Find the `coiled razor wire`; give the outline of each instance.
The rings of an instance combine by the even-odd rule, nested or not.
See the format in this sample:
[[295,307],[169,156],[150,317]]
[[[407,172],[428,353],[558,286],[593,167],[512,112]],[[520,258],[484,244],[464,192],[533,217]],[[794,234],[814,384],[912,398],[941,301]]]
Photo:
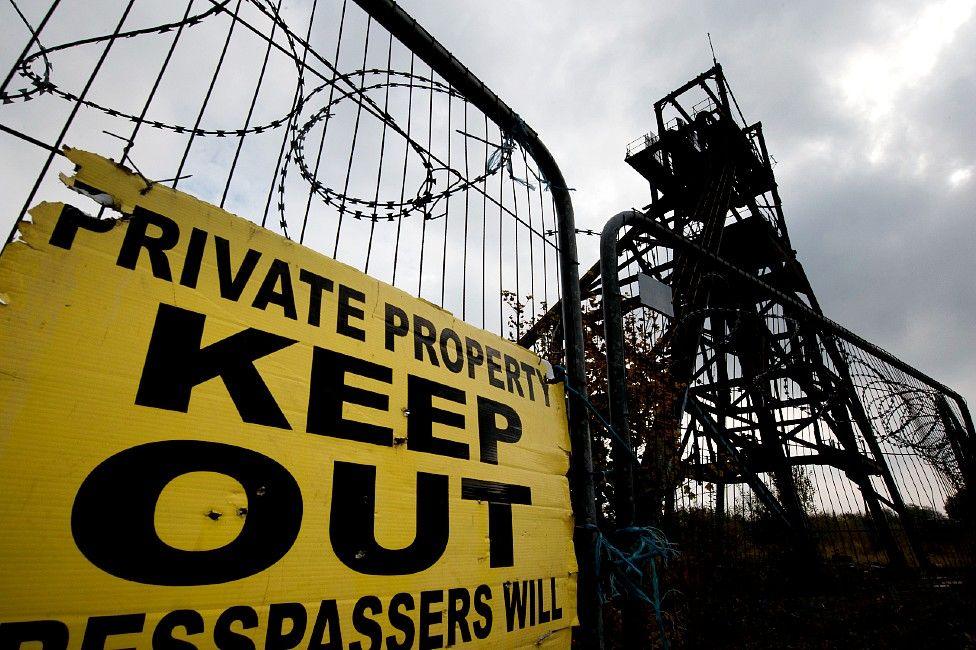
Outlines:
[[852,378],[873,420],[879,423],[878,439],[899,448],[911,450],[957,489],[964,483],[960,468],[952,448],[945,422],[938,406],[940,392],[921,385],[893,367],[859,350],[850,350],[846,344],[839,347],[850,368]]
[[[383,89],[410,87],[448,95],[463,100],[463,96],[445,83],[413,73],[375,68],[341,73],[330,63],[317,56],[332,72],[333,77],[306,93],[306,67],[298,51],[300,46],[308,48],[308,43],[289,28],[276,6],[268,0],[245,0],[272,21],[285,37],[289,57],[296,65],[296,99],[285,114],[259,124],[236,128],[206,128],[145,118],[80,96],[62,87],[54,80],[51,56],[77,47],[101,43],[113,39],[129,39],[197,26],[209,18],[229,11],[230,0],[210,0],[213,6],[178,21],[120,32],[116,35],[100,35],[45,47],[38,43],[38,50],[17,63],[17,73],[30,84],[11,92],[0,92],[0,101],[4,104],[30,100],[48,94],[117,118],[155,129],[196,137],[239,138],[288,126],[288,148],[278,176],[277,188],[280,223],[287,237],[284,195],[289,166],[294,163],[314,194],[330,205],[359,219],[391,221],[421,212],[426,219],[436,218],[432,207],[450,195],[474,188],[499,171],[507,170],[510,180],[534,190],[536,185],[515,175],[512,165],[514,141],[506,135],[487,158],[483,172],[470,177],[444,163],[398,125],[395,119],[368,97],[367,92]],[[323,183],[309,167],[305,150],[305,141],[311,129],[331,116],[337,104],[354,98],[386,126],[404,137],[409,148],[417,155],[424,170],[424,176],[413,196],[399,200],[379,200],[354,196]],[[315,96],[330,90],[330,100],[299,124],[299,117]],[[548,187],[537,171],[526,165],[527,173]],[[381,81],[365,81],[378,76],[386,77]],[[32,33],[34,29],[23,19]]]
[[[23,60],[18,67],[19,74],[31,83],[31,87],[22,88],[12,93],[0,94],[0,100],[5,104],[32,99],[41,94],[51,94],[70,102],[78,102],[82,105],[110,116],[144,124],[155,129],[171,131],[175,133],[202,136],[226,137],[230,135],[242,136],[280,127],[293,115],[302,109],[300,105],[289,113],[264,124],[253,126],[246,129],[205,129],[144,119],[135,114],[117,110],[87,99],[83,99],[71,92],[62,88],[52,81],[51,74],[53,67],[48,58],[52,54],[76,47],[101,43],[111,39],[112,35],[102,35],[61,44],[45,48]],[[205,11],[183,20],[141,29],[121,32],[114,38],[123,39],[155,34],[162,34],[181,27],[192,27],[200,24],[207,18],[225,11],[230,0],[221,1]],[[43,73],[36,73],[31,66],[39,59],[44,61]],[[286,36],[291,50],[297,61],[297,54],[291,36]],[[298,66],[298,86],[302,86],[304,82],[302,68]],[[283,24],[276,10],[272,6],[271,10],[278,24]],[[247,0],[256,4],[264,0]]]
[[[406,138],[408,146],[419,157],[425,173],[414,196],[400,200],[377,201],[373,199],[352,196],[322,183],[309,168],[305,152],[305,140],[312,128],[322,121],[332,116],[334,108],[342,102],[370,91],[388,88],[420,87],[463,100],[463,96],[444,83],[416,74],[375,68],[348,73],[316,88],[305,98],[306,102],[315,94],[334,87],[341,81],[347,81],[356,76],[385,76],[386,80],[359,86],[344,91],[312,114],[296,132],[285,160],[285,169],[293,157],[302,176],[321,199],[336,208],[349,210],[354,218],[391,221],[408,216],[419,211],[431,219],[433,205],[452,194],[474,187],[506,166],[516,181],[511,168],[511,153],[514,146],[508,138],[489,156],[483,173],[467,178],[459,171],[445,165],[435,165],[433,156],[414,138]],[[283,212],[286,172],[282,171],[278,187],[279,199],[278,209]],[[381,118],[389,127],[396,127],[395,121],[385,113]],[[446,182],[438,181],[434,175],[442,171],[449,177]]]

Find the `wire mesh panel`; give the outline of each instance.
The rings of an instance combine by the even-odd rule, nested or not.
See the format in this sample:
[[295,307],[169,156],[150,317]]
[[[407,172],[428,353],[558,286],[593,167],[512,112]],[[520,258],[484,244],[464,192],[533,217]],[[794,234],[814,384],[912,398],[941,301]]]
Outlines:
[[934,386],[908,374],[868,351],[842,340],[838,346],[850,369],[854,386],[875,429],[879,450],[890,470],[895,483],[911,514],[912,524],[920,529],[920,542],[932,563],[938,566],[962,566],[973,563],[972,549],[959,524],[965,515],[961,501],[967,485],[965,447],[967,439],[965,420],[958,401]]
[[[10,243],[18,236],[16,224],[38,201],[63,201],[105,217],[118,217],[114,198],[72,182],[73,196],[57,176],[67,170],[61,147],[90,151],[110,158],[139,176],[149,191],[156,183],[178,188],[452,312],[464,321],[514,340],[546,314],[560,314],[558,328],[524,346],[565,365],[566,384],[585,397],[574,219],[569,190],[557,165],[536,132],[391,0],[179,0],[175,3],[146,0],[23,3],[14,0],[0,7],[0,19],[21,37],[0,44],[0,61],[6,74],[0,87],[0,132],[5,170],[0,179]],[[600,606],[594,564],[595,530],[588,429],[578,400],[568,399],[567,416],[573,447],[570,468],[578,554],[581,634],[600,634]]]
[[65,166],[57,151],[64,144],[109,156],[144,176],[147,184],[165,183],[220,206],[443,307],[466,321],[509,337],[559,300],[557,230],[552,197],[535,161],[515,140],[356,4],[345,0],[311,0],[284,4],[278,0],[194,0],[172,3],[138,0],[100,5],[54,1],[50,4],[10,4],[0,10],[4,23],[19,26],[21,39],[2,50],[9,72],[0,91],[0,120],[7,171],[2,186],[8,219],[21,215],[38,200],[74,200],[56,179]]
[[[825,558],[840,562],[889,563],[893,552],[939,567],[969,566],[973,560],[960,502],[966,486],[967,449],[972,443],[958,397],[917,372],[910,374],[853,336],[845,339],[801,301],[778,298],[771,286],[709,266],[718,296],[748,296],[744,304],[756,303],[754,310],[717,301],[715,305],[669,318],[639,303],[638,274],[648,271],[665,282],[671,281],[675,248],[637,228],[620,235],[619,279],[623,297],[630,432],[640,462],[638,499],[650,499],[645,513],[661,523],[690,551],[759,558],[788,541],[776,520],[778,508],[794,503],[802,513],[802,523]],[[701,327],[692,369],[686,379],[671,375],[674,342],[685,327]],[[890,531],[892,546],[885,547],[879,516]],[[748,358],[756,345],[762,345],[759,360]],[[655,493],[646,483],[663,485],[664,493]],[[681,409],[680,419],[669,410],[677,401]],[[610,456],[610,440],[604,440],[603,452]],[[608,481],[603,490],[611,494],[615,487]],[[613,500],[607,497],[605,506],[612,513]]]

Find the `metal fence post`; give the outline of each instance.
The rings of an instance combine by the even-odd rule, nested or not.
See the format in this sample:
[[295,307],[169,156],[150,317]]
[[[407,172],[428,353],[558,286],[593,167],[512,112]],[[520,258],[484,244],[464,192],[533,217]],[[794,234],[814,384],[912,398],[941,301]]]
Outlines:
[[596,509],[591,442],[585,403],[586,383],[580,287],[574,211],[568,187],[556,162],[537,134],[516,113],[421,26],[392,0],[354,0],[367,12],[470,102],[487,115],[529,153],[547,182],[553,197],[558,224],[559,260],[561,276],[561,298],[567,374],[566,380],[576,393],[569,391],[568,410],[569,427],[573,445],[571,479],[576,527],[576,551],[579,568],[578,609],[583,647],[602,648],[602,610],[595,571]]

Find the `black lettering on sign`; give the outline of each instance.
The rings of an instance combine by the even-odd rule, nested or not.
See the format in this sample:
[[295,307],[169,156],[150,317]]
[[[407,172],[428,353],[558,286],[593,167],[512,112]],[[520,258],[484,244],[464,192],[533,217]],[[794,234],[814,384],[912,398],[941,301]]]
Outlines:
[[462,478],[462,486],[461,499],[467,500],[487,501],[489,518],[488,524],[490,567],[514,566],[513,547],[512,504],[531,505],[531,491],[529,487],[468,478]]
[[534,379],[536,376],[536,369],[530,364],[525,361],[521,362],[521,367],[524,372],[528,389],[530,400],[535,401]]
[[366,320],[364,310],[352,305],[352,301],[365,304],[366,298],[365,294],[355,289],[340,284],[338,295],[337,320],[336,332],[340,334],[361,341],[365,341],[366,331],[350,324],[350,317],[362,321]]
[[488,373],[488,378],[491,385],[504,390],[505,384],[502,379],[496,377],[495,373],[500,372],[502,368],[498,360],[501,356],[501,352],[487,345],[486,350],[486,354]]
[[[142,632],[145,620],[145,614],[130,614],[126,615],[93,616],[89,618],[81,645],[81,650],[104,650],[109,637],[130,634],[137,634]],[[126,650],[134,650],[133,647]]]
[[233,623],[240,623],[242,629],[255,629],[259,623],[256,611],[251,606],[234,606],[224,611],[217,619],[214,630],[214,642],[219,650],[256,650],[254,642],[247,636],[231,629]]
[[562,609],[557,606],[556,581],[556,577],[550,577],[550,591],[552,607],[552,619],[553,621],[562,619],[563,614]]
[[441,331],[439,339],[439,345],[442,359],[445,365],[452,373],[458,373],[463,369],[464,363],[464,353],[462,343],[459,335],[453,329],[446,328]]
[[253,328],[242,331],[205,347],[201,346],[206,315],[162,303],[159,307],[135,401],[138,405],[182,412],[187,412],[193,387],[218,376],[222,379],[243,421],[285,429],[291,427],[254,365],[255,360],[292,345],[295,340]]
[[57,222],[52,232],[49,243],[54,246],[70,250],[78,230],[82,229],[96,233],[103,233],[108,232],[114,228],[117,222],[112,219],[98,219],[87,214],[72,205],[63,205]]
[[[223,583],[251,576],[271,566],[285,555],[296,539],[301,525],[303,505],[299,486],[285,468],[266,456],[244,448],[218,443],[189,440],[174,440],[144,444],[124,450],[104,461],[93,470],[79,488],[72,510],[71,525],[76,545],[89,561],[107,573],[125,580],[154,585],[191,586]],[[188,551],[169,546],[157,536],[154,520],[156,503],[165,486],[176,478],[190,472],[214,472],[230,476],[243,486],[248,502],[248,511],[243,528],[237,538],[223,547],[204,551]]]
[[307,425],[308,433],[325,435],[382,446],[393,446],[393,429],[379,425],[345,419],[343,413],[343,404],[353,404],[387,412],[389,408],[389,395],[347,385],[344,378],[347,373],[365,377],[388,384],[392,383],[392,369],[375,363],[315,346],[313,352]]
[[[179,227],[176,222],[164,216],[136,205],[124,237],[117,261],[117,265],[131,270],[135,269],[142,249],[147,252],[153,274],[156,278],[171,281],[172,275],[168,259],[165,252],[175,247],[179,239]],[[160,230],[159,236],[151,236],[147,230],[151,224]]]
[[434,436],[432,427],[435,423],[464,430],[465,418],[463,414],[432,406],[434,397],[462,404],[467,403],[464,391],[451,386],[413,375],[408,375],[408,406],[407,441],[408,449],[468,460],[469,450],[467,444]]
[[536,583],[533,579],[528,581],[529,589],[529,603],[528,607],[529,613],[529,626],[533,626],[536,625],[536,600],[535,596],[536,592]]
[[469,378],[474,379],[476,366],[483,365],[485,360],[484,353],[481,345],[474,339],[467,337],[465,339],[465,352],[468,363],[468,372]]
[[537,584],[536,589],[539,605],[539,623],[542,624],[550,622],[551,616],[550,611],[545,608],[545,601],[542,582],[541,578],[536,581]]
[[547,608],[543,587],[543,579],[504,582],[506,620],[508,632],[539,624],[544,624],[561,619],[563,615],[562,609],[557,605],[556,578],[550,576],[550,602]]
[[436,339],[436,328],[432,322],[418,315],[414,315],[413,324],[415,345],[414,346],[415,358],[420,361],[424,360],[423,350],[426,350],[430,363],[436,367],[440,366],[435,349]]
[[[293,287],[289,268],[287,263],[279,259],[274,259],[253,301],[252,306],[265,311],[269,304],[275,304],[281,307],[285,317],[297,321],[297,313]],[[280,291],[276,288],[281,285]]]
[[330,526],[330,537],[335,555],[347,566],[357,572],[372,575],[407,575],[425,570],[438,561],[446,549],[449,537],[448,477],[444,475],[417,473],[416,535],[412,543],[403,549],[387,549],[378,544],[375,537],[376,499],[376,470],[374,466],[336,461],[334,470]]
[[490,635],[493,619],[493,612],[489,602],[492,598],[492,592],[488,585],[482,584],[477,587],[475,591],[474,604],[475,611],[482,617],[482,621],[475,621],[473,624],[474,635],[479,639],[485,639]]
[[526,619],[527,582],[512,581],[504,583],[504,598],[506,618],[506,627],[508,632],[525,627]]
[[[375,616],[382,613],[382,605],[378,597],[371,595],[360,597],[354,607],[352,617],[353,626],[358,632],[369,639],[370,644],[366,650],[381,650],[383,641],[383,631],[379,623],[367,614],[367,609],[370,615]],[[349,650],[364,650],[363,645],[359,640],[349,644]]]
[[405,337],[409,332],[409,322],[407,314],[401,309],[391,304],[387,303],[385,306],[385,348],[390,351],[395,351],[395,337]]
[[[498,442],[515,443],[520,440],[522,433],[522,423],[516,411],[510,406],[478,395],[478,421],[480,448],[480,462],[498,465]],[[500,427],[498,423],[499,416],[505,420],[504,427]]]
[[234,301],[239,299],[261,256],[259,251],[249,249],[236,272],[231,271],[230,248],[229,241],[219,236],[215,236],[216,263],[221,297]]
[[412,618],[402,610],[411,611],[415,609],[414,599],[411,594],[402,592],[394,595],[390,601],[388,617],[391,625],[398,631],[403,633],[403,640],[399,641],[396,635],[391,635],[386,638],[387,650],[409,650],[413,647],[415,636],[415,625]]
[[[343,650],[344,647],[342,637],[336,600],[323,600],[321,604],[313,628],[308,648],[310,650]],[[327,631],[328,633],[328,643],[323,642]]]
[[[289,650],[298,646],[303,639],[307,623],[307,613],[303,605],[298,603],[276,603],[269,606],[267,630],[264,650]],[[288,631],[286,632],[286,621]]]
[[421,591],[420,598],[419,627],[419,650],[431,650],[443,647],[443,636],[439,634],[431,634],[431,627],[442,623],[443,611],[439,610],[432,611],[431,606],[443,602],[443,592],[439,590]]
[[545,403],[548,408],[550,404],[549,383],[546,376],[542,372],[542,371],[536,368],[536,373],[540,383],[543,388]]
[[315,326],[319,326],[321,321],[321,312],[322,292],[327,291],[332,292],[334,288],[334,283],[331,279],[323,277],[305,269],[301,269],[299,275],[299,280],[309,285],[309,297],[308,324]]
[[471,603],[469,591],[465,588],[451,588],[448,593],[447,647],[455,646],[457,642],[457,634],[459,631],[462,642],[466,643],[471,641],[471,634],[467,619]]
[[33,642],[41,644],[42,650],[67,650],[69,631],[66,624],[57,620],[42,620],[38,621],[0,623],[0,650],[20,650],[23,644]]
[[504,357],[506,380],[508,392],[512,393],[517,392],[520,397],[524,397],[523,389],[520,380],[521,369],[518,360],[506,354]]
[[208,236],[207,232],[197,228],[193,228],[189,239],[187,251],[180,277],[180,284],[190,288],[196,288],[199,276],[201,265],[206,243]]
[[152,650],[196,650],[197,646],[191,642],[174,637],[174,631],[178,628],[183,628],[187,637],[203,633],[205,628],[203,617],[198,611],[187,609],[182,609],[169,612],[161,618],[153,633],[152,640]]

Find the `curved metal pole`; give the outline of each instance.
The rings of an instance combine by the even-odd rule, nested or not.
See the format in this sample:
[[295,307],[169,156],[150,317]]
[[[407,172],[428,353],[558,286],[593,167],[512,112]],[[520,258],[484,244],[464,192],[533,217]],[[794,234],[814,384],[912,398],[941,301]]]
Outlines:
[[[635,520],[634,469],[631,461],[633,445],[629,424],[629,418],[622,305],[618,272],[618,236],[621,229],[629,222],[638,220],[642,215],[634,210],[617,213],[607,222],[601,234],[600,247],[600,273],[602,289],[602,303],[607,362],[607,392],[609,408],[609,419],[620,439],[614,436],[613,443],[615,514],[617,528],[632,526]],[[625,441],[629,448],[624,448]]]
[[[538,166],[552,193],[557,220],[561,282],[561,299],[567,374],[566,381],[581,395],[586,395],[586,380],[578,261],[574,212],[568,188],[558,165],[535,131],[517,114],[410,16],[392,0],[354,0],[357,4],[435,71],[466,99],[489,117],[527,151]],[[591,442],[585,403],[568,390],[569,429],[573,445],[571,472],[574,511],[577,522],[575,540],[579,568],[578,613],[585,647],[602,648],[602,610],[595,571],[596,509]]]
[[[615,525],[618,530],[635,525],[636,514],[635,499],[635,483],[633,441],[629,426],[629,419],[622,304],[618,271],[618,234],[626,223],[641,216],[635,210],[620,212],[609,220],[601,233],[600,248],[600,273],[602,288],[602,304],[607,363],[607,392],[610,423],[618,435],[612,437],[613,485]],[[623,642],[626,647],[641,647],[647,644],[640,605],[629,599],[622,603]]]

